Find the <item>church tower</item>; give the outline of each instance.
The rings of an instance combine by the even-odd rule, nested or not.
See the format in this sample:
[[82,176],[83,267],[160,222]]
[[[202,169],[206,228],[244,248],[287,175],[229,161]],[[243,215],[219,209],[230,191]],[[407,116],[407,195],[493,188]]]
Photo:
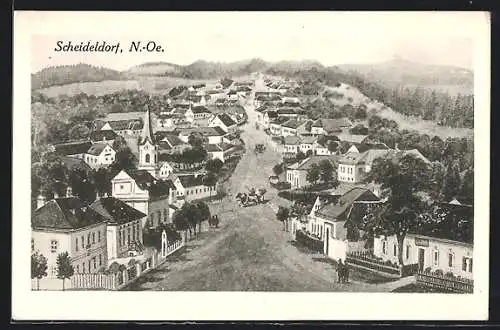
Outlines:
[[149,108],[147,108],[144,120],[144,124],[143,129],[140,136],[138,145],[139,151],[139,162],[138,169],[147,170],[153,177],[157,178],[158,164],[158,148],[154,141],[152,131],[151,119],[150,112]]

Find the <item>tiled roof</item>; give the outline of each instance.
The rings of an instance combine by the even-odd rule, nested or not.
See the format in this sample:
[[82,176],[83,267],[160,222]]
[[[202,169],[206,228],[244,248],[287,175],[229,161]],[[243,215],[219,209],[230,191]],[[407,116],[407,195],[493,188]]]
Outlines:
[[280,117],[276,119],[275,119],[270,122],[272,124],[281,125],[289,120],[289,118]]
[[61,158],[63,163],[69,170],[79,169],[83,170],[87,172],[92,170],[92,168],[82,159],[81,159],[74,157],[69,156],[65,156]]
[[377,201],[379,200],[370,190],[362,188],[355,187],[341,196],[337,202],[335,203],[328,204],[324,206],[315,213],[318,215],[327,218],[327,219],[339,221],[346,220],[347,214],[350,208],[355,201]]
[[117,137],[117,134],[112,130],[101,130],[99,131],[92,131],[90,135],[90,139],[93,141],[101,141],[108,140],[106,141],[113,140]]
[[32,229],[48,229],[71,230],[78,229],[107,221],[104,217],[92,209],[84,206],[78,198],[74,197],[70,197],[66,198],[60,198],[54,199],[45,204],[45,205],[34,211],[31,219]]
[[196,106],[192,108],[192,112],[195,113],[211,113],[207,107],[201,106]]
[[284,127],[295,129],[296,129],[304,123],[304,121],[300,121],[295,119],[291,119],[281,125]]
[[338,156],[334,155],[322,156],[321,154],[320,156],[316,155],[317,156],[312,156],[301,161],[297,163],[293,164],[288,167],[288,169],[292,169],[306,171],[314,164],[319,164],[321,161],[326,160],[330,161],[332,163],[338,160]]
[[217,115],[217,116],[222,122],[222,123],[228,127],[230,127],[237,124],[236,123],[229,115],[228,115],[224,113],[220,114]]
[[343,141],[355,143],[362,143],[364,139],[365,140],[367,136],[365,135],[357,135],[342,133],[338,133],[337,136],[341,141]]
[[123,224],[143,218],[147,216],[147,215],[128,205],[124,202],[114,197],[103,197],[105,198],[100,198],[90,205],[90,209],[91,208],[101,215],[107,219],[108,223],[113,224]]
[[106,117],[102,120],[106,122],[121,121],[127,121],[140,120],[144,117],[144,113],[143,111],[139,111],[137,112],[126,112],[108,113]]
[[352,126],[352,122],[347,118],[339,118],[337,119],[320,119],[313,123],[312,127],[322,127],[326,132],[330,133],[335,132],[339,132],[343,128]]
[[152,197],[156,197],[170,194],[169,193],[170,189],[175,189],[175,187],[171,181],[167,180],[159,180],[153,177],[147,170],[128,169],[123,170],[136,182],[140,189],[149,191]]
[[284,144],[287,145],[299,145],[301,142],[301,138],[297,136],[293,136],[294,135],[290,136],[286,136],[284,139]]
[[125,130],[138,130],[143,128],[143,123],[141,119],[137,119],[133,120],[124,120],[108,122],[112,129],[116,131]]
[[108,144],[104,143],[95,143],[89,148],[87,153],[91,155],[97,156],[100,155],[105,148],[108,147]]
[[187,174],[189,175],[181,175],[177,176],[179,179],[183,187],[186,188],[203,185],[203,175]]
[[63,143],[54,145],[55,150],[58,154],[63,155],[71,155],[87,153],[87,152],[92,145],[91,141],[86,140],[84,141],[79,141]]
[[277,110],[278,115],[295,114],[296,114],[296,113],[295,109],[286,107],[287,108],[281,108]]

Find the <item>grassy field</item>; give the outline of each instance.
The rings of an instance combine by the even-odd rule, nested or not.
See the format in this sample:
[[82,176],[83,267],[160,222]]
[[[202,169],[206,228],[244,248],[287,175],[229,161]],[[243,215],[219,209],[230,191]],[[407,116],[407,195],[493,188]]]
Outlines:
[[[116,92],[129,89],[138,89],[152,94],[161,93],[165,93],[171,90],[174,86],[185,85],[206,84],[208,88],[213,88],[219,81],[218,79],[208,80],[199,80],[171,77],[149,76],[138,76],[133,80],[123,80],[115,81],[111,80],[98,82],[77,83],[51,87],[37,90],[49,97],[55,97],[59,95],[67,95],[72,96],[83,92],[89,95],[95,95],[97,96]],[[234,80],[239,81],[251,79],[249,76],[234,78]]]

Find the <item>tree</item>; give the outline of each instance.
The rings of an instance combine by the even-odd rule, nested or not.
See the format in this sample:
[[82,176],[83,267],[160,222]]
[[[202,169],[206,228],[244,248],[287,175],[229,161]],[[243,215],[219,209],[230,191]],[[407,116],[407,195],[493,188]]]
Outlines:
[[205,169],[209,172],[216,174],[218,174],[222,168],[223,167],[223,163],[220,159],[216,158],[215,159],[211,159],[207,161],[205,165]]
[[327,147],[328,145],[328,149],[330,153],[334,153],[337,152],[337,151],[339,147],[339,143],[336,141],[331,141],[333,140],[329,141]]
[[273,173],[277,176],[278,176],[282,173],[283,173],[284,169],[283,171],[283,166],[280,162],[280,164],[277,164],[273,166]]
[[467,170],[463,178],[462,182],[462,186],[461,186],[459,195],[462,197],[472,201],[474,200],[474,170],[472,169],[468,169],[470,170]]
[[209,198],[211,198],[212,188],[216,185],[217,181],[217,178],[215,174],[211,172],[209,172],[202,178],[202,182],[204,185],[209,187]]
[[412,155],[407,155],[398,159],[378,158],[374,160],[371,170],[366,179],[367,182],[381,183],[382,195],[388,199],[376,212],[372,213],[370,222],[374,232],[378,234],[395,235],[398,243],[398,255],[399,263],[403,266],[403,243],[408,231],[418,228],[423,221],[426,209],[425,198],[431,174],[431,169],[429,165],[419,158]]
[[205,202],[198,202],[196,205],[197,209],[198,207],[199,223],[199,230],[201,233],[201,222],[206,221],[210,218],[211,214],[209,207]]
[[69,135],[69,139],[72,140],[80,140],[89,138],[90,130],[86,125],[82,124],[77,124],[70,129],[68,133]]
[[[323,182],[328,183],[334,182],[334,168],[332,164],[329,160],[323,160],[319,163],[320,177],[320,178]],[[336,180],[336,175],[335,178]]]
[[358,124],[349,130],[350,133],[356,135],[368,135],[369,133],[369,129],[363,125],[362,124]]
[[194,148],[202,148],[204,142],[205,142],[203,138],[197,134],[191,133],[188,138],[188,143]]
[[364,104],[362,104],[357,107],[354,117],[357,119],[366,119],[367,115],[367,106]]
[[186,210],[186,206],[184,205],[189,204],[186,202],[182,207],[174,212],[173,217],[173,223],[176,230],[180,231],[184,231],[185,235],[183,236],[187,237],[187,230],[190,229],[190,225],[188,221]]
[[314,185],[316,184],[320,177],[320,169],[318,165],[316,164],[312,164],[310,168],[307,171],[306,176],[306,180],[310,183]]
[[302,160],[306,158],[306,155],[301,151],[299,151],[296,156],[297,161],[298,161]]
[[43,255],[38,253],[39,252],[32,252],[31,257],[31,277],[32,279],[36,278],[37,280],[37,290],[39,290],[39,285],[40,279],[46,276],[47,276],[47,260]]
[[94,201],[96,196],[94,186],[91,180],[88,176],[86,171],[76,168],[78,169],[72,169],[69,174],[70,186],[71,186],[73,195],[74,195],[80,198],[84,204],[88,205]]
[[287,222],[289,215],[290,212],[288,208],[281,206],[279,206],[276,216],[277,220],[283,222],[284,227],[284,231],[288,229]]
[[64,253],[60,253],[57,257],[57,276],[58,278],[63,280],[63,292],[65,289],[65,279],[69,279],[74,273],[74,269],[72,265],[71,264],[68,252],[62,252]]
[[457,166],[454,164],[450,164],[446,170],[446,174],[444,179],[442,195],[445,200],[449,201],[453,198],[458,196],[461,186],[461,181],[459,172]]
[[312,156],[313,152],[312,150],[307,150],[306,153],[306,158],[308,158]]

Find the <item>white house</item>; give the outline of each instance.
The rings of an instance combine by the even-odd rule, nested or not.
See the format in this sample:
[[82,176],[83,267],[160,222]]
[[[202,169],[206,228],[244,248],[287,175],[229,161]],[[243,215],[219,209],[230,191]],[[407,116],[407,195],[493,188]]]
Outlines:
[[333,166],[338,157],[334,155],[332,156],[312,156],[287,167],[286,174],[286,181],[290,183],[292,188],[301,188],[311,184],[306,180],[307,172],[313,164],[319,164],[321,161],[326,160],[330,161]]
[[237,124],[229,115],[224,113],[220,113],[212,117],[209,121],[209,127],[220,127],[227,133],[233,133],[236,129],[237,131]]
[[106,143],[97,143],[92,145],[84,156],[83,160],[92,168],[97,169],[95,168],[106,167],[110,165],[114,162],[116,153],[114,149],[110,145]]
[[352,127],[352,122],[347,118],[339,118],[337,119],[319,119],[313,123],[311,129],[311,133],[315,135],[332,135],[337,134],[342,132],[348,128]]
[[31,247],[32,251],[37,251],[47,258],[47,277],[52,278],[57,278],[57,255],[67,251],[75,273],[95,273],[102,267],[107,267],[107,248],[106,219],[92,209],[84,206],[77,197],[66,197],[64,198],[56,198],[37,208],[32,214],[31,223],[32,228]]
[[148,216],[142,220],[142,227],[156,228],[161,223],[171,223],[173,212],[171,205],[176,203],[176,188],[170,180],[161,180],[154,177],[146,170],[133,170],[127,169],[121,171],[111,180],[112,184],[112,196],[119,199]]
[[127,257],[131,255],[141,254],[144,250],[143,241],[142,221],[147,215],[137,210],[118,199],[113,197],[103,197],[98,199],[89,206],[106,219],[107,223],[106,230],[108,264],[112,263],[113,259]]
[[203,175],[199,173],[194,173],[182,175],[172,174],[169,179],[175,184],[177,198],[182,199],[186,201],[191,201],[216,196],[217,194],[217,182],[215,186],[207,186],[203,184]]
[[[444,273],[451,272],[457,276],[473,279],[473,244],[459,241],[409,233],[406,236],[403,242],[403,260],[405,264],[418,264],[420,272],[429,267],[432,271],[439,269]],[[398,255],[397,240],[395,236],[379,236],[374,239],[374,255],[393,262],[398,262]]]
[[205,148],[211,160],[212,159],[219,159],[223,162],[225,162],[230,154],[234,151],[234,146],[228,143],[220,143],[218,144],[209,144],[205,146]]
[[286,136],[284,139],[283,155],[292,157],[296,155],[300,149],[301,138],[297,136],[292,135],[290,136]]
[[174,167],[168,162],[162,162],[159,169],[158,174],[159,178],[162,179],[167,179],[174,171]]
[[337,201],[326,203],[316,203],[308,219],[308,226],[310,231],[321,238],[324,244],[324,254],[330,258],[336,260],[340,259],[345,260],[347,252],[355,250],[363,250],[365,241],[357,242],[349,242],[346,225],[352,208],[355,203],[379,203],[379,198],[367,189],[356,187],[341,196]]

